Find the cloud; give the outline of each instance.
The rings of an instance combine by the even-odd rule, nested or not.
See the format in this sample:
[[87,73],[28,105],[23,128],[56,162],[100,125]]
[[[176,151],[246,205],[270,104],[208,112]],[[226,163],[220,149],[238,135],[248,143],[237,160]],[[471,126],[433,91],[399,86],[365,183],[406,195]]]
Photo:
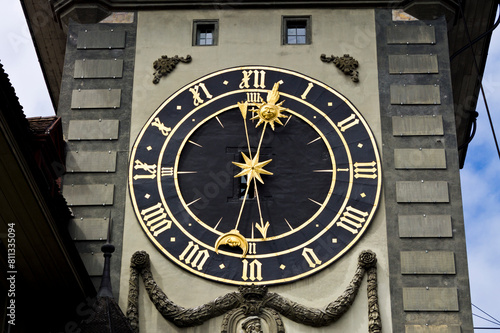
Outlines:
[[[472,303],[491,315],[500,320],[500,308],[497,303],[500,298],[500,289],[498,285],[500,249],[500,161],[493,138],[491,127],[481,95],[476,109],[479,113],[476,135],[469,146],[464,168],[461,172],[462,193],[466,231],[467,246]],[[500,32],[494,32],[489,51],[488,60],[483,80],[483,84],[493,123],[498,137],[500,128],[500,93]],[[475,316],[474,321],[476,327],[493,327],[494,325]],[[475,308],[472,312],[483,317],[488,317]]]
[[15,88],[18,97],[25,113],[29,117],[54,115],[53,109],[47,89],[39,64],[36,58],[36,54],[29,31],[25,22],[25,18],[19,1],[10,1],[2,7],[2,13],[8,13],[8,15],[1,15],[0,24],[0,59],[5,71],[9,76],[11,83]]

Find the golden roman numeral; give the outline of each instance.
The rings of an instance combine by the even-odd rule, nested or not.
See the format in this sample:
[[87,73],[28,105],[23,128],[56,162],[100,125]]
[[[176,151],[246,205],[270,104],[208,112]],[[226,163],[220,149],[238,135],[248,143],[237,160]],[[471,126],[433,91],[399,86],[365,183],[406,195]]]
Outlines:
[[135,180],[142,179],[154,179],[156,176],[156,164],[149,165],[149,164],[144,163],[139,160],[136,160],[135,163],[134,169],[137,170],[141,169],[145,171],[149,172],[149,174],[141,175],[134,175],[133,179]]
[[253,87],[257,88],[261,88],[264,89],[265,87],[265,78],[266,72],[263,70],[260,71],[256,70],[252,71],[252,70],[248,71],[244,70],[243,72],[242,70],[243,77],[241,82],[239,86],[240,89],[246,88],[250,88],[249,80],[250,82],[252,75],[253,75],[254,82],[253,83]]
[[252,282],[256,280],[260,281],[263,279],[262,276],[262,264],[257,260],[256,259],[249,263],[245,258],[242,262],[243,266],[242,279],[246,282],[249,278]]
[[311,83],[309,83],[308,86],[304,92],[301,96],[301,98],[305,100],[306,99],[308,94],[313,87],[314,85]]
[[373,162],[358,162],[354,163],[354,170],[355,174],[354,176],[356,179],[361,178],[369,178],[373,179],[377,178],[377,173],[376,175],[377,170],[375,161],[371,161]]
[[339,129],[343,132],[355,125],[356,125],[359,123],[359,119],[356,118],[355,114],[351,114],[350,116],[343,120],[337,123],[337,126],[341,128]]
[[172,221],[166,219],[167,215],[161,203],[157,203],[157,204],[150,207],[142,210],[141,213],[143,219],[146,223],[146,225],[153,234],[156,237],[163,232],[171,228]]
[[161,175],[162,177],[169,176],[173,176],[173,167],[161,167]]
[[199,251],[199,245],[194,243],[193,241],[189,241],[187,246],[184,250],[179,257],[179,259],[187,264],[190,264],[192,268],[196,268],[201,271],[205,263],[209,257],[209,253],[206,249]]
[[250,242],[248,244],[248,254],[256,254],[256,243]]
[[199,106],[201,104],[205,102],[203,101],[205,100],[201,99],[199,90],[200,86],[201,88],[204,93],[206,97],[206,98],[210,99],[213,97],[209,92],[204,83],[200,83],[199,85],[195,85],[194,87],[189,89],[193,96],[193,103],[195,106]]
[[302,252],[302,255],[306,260],[309,266],[309,267],[313,268],[322,263],[314,252],[313,249],[309,248],[304,248]]
[[247,92],[247,101],[251,103],[261,103],[262,99],[261,101],[260,93],[256,92]]
[[151,123],[151,126],[157,127],[164,136],[168,136],[171,130],[171,127],[167,127],[162,123],[160,122],[159,118],[155,118],[153,123]]
[[354,234],[358,233],[358,229],[362,228],[363,223],[367,222],[365,218],[369,215],[367,214],[369,213],[361,211],[350,206],[349,205],[343,213],[341,218],[339,223],[338,221],[336,226],[341,227],[350,232]]

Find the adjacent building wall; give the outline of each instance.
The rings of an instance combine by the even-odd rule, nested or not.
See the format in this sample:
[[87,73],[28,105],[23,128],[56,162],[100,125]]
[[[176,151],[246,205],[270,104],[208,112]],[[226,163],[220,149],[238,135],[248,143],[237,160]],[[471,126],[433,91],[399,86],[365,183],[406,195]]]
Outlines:
[[401,15],[395,15],[389,10],[378,10],[376,14],[380,101],[381,109],[385,197],[386,203],[390,277],[391,305],[394,332],[473,332],[468,274],[456,138],[446,24],[444,18],[432,21],[408,20]]
[[118,297],[127,181],[127,167],[129,151],[129,135],[134,69],[136,23],[133,12],[124,17],[110,17],[109,23],[82,25],[73,22],[69,27],[62,86],[58,114],[62,117],[64,137],[66,141],[66,173],[63,180],[62,192],[75,217],[68,227],[95,286],[99,286],[104,264],[101,247],[108,240],[115,245],[116,251],[112,260],[112,283],[115,287],[114,292]]

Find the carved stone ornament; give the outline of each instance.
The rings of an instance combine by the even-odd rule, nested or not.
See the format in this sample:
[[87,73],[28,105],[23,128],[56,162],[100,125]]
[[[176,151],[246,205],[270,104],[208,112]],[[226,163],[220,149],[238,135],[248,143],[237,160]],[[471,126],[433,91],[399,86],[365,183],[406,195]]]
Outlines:
[[256,316],[251,316],[247,318],[241,323],[241,327],[245,333],[263,333],[262,328],[261,321],[260,317]]
[[[250,333],[256,332],[263,326],[260,321],[264,321],[270,333],[285,333],[280,314],[296,322],[313,327],[326,326],[336,322],[352,305],[360,287],[365,274],[367,274],[368,316],[368,333],[381,333],[381,320],[379,312],[377,287],[376,254],[370,251],[364,251],[359,255],[357,268],[354,276],[342,295],[322,309],[306,307],[272,292],[268,292],[267,286],[260,286],[252,285],[239,287],[239,291],[229,293],[205,304],[192,308],[184,308],[171,301],[156,283],[151,272],[149,255],[144,251],[138,251],[131,257],[131,267],[127,313],[127,317],[134,331],[139,333],[139,310],[138,306],[139,288],[139,275],[141,276],[150,299],[164,318],[179,327],[189,327],[199,325],[212,318],[224,315],[221,333],[238,333],[250,329]],[[256,318],[252,322],[251,317],[259,317],[260,328],[256,325]],[[234,324],[240,322],[238,326]]]
[[352,82],[359,82],[359,73],[357,69],[359,65],[358,61],[356,60],[348,54],[346,54],[342,57],[338,57],[334,56],[328,57],[324,53],[320,57],[321,61],[328,63],[333,62],[334,65],[346,75],[350,75]]
[[153,68],[155,69],[153,83],[158,84],[162,76],[166,76],[175,69],[176,65],[180,62],[186,63],[190,63],[192,59],[190,55],[187,55],[186,58],[175,56],[170,58],[166,55],[162,55],[159,59],[155,60],[153,64]]

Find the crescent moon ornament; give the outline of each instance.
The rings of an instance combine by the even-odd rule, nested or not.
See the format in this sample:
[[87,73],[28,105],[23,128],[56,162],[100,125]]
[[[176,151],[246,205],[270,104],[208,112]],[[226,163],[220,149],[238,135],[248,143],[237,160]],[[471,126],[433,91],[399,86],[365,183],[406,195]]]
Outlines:
[[238,230],[234,229],[230,231],[220,236],[217,240],[215,246],[215,251],[218,255],[218,249],[220,245],[228,245],[232,247],[239,247],[243,250],[242,257],[244,259],[248,251],[248,243],[244,237],[240,234]]

